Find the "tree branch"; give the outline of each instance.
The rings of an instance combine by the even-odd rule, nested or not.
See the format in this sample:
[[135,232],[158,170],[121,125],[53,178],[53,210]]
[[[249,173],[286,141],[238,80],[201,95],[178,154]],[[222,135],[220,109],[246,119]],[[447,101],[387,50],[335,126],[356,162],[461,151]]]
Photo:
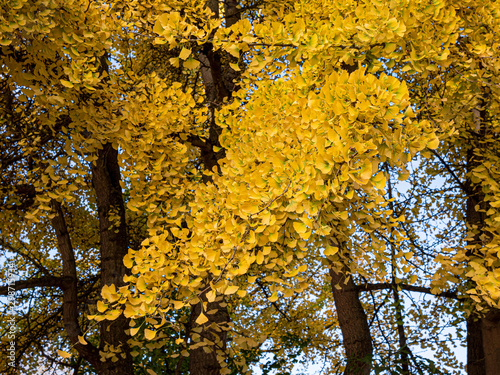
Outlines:
[[[445,291],[435,294],[431,292],[431,288],[427,287],[409,285],[405,284],[397,284],[397,286],[404,290],[423,293],[430,294],[439,297],[454,299],[460,299],[456,291]],[[395,286],[391,283],[375,283],[371,284],[367,284],[356,286],[356,290],[360,292],[391,289]]]
[[[292,322],[291,321],[290,317],[285,314],[281,309],[279,305],[275,302],[271,302],[272,306],[273,305],[277,312],[279,312],[288,322]],[[256,280],[256,283],[260,288],[263,292],[265,296],[268,299],[270,297],[268,292],[265,288],[263,284],[258,280]]]
[[455,180],[462,191],[469,196],[471,196],[471,192],[469,188],[462,182],[451,168],[447,162],[441,157],[441,155],[434,150],[433,149],[429,149],[433,155],[437,157],[446,170],[450,173],[453,179]]
[[44,276],[42,277],[29,279],[25,280],[17,281],[11,286],[0,286],[0,295],[8,295],[9,289],[17,291],[27,289],[38,287],[62,287],[65,282],[70,282],[72,279],[62,277],[48,276]]

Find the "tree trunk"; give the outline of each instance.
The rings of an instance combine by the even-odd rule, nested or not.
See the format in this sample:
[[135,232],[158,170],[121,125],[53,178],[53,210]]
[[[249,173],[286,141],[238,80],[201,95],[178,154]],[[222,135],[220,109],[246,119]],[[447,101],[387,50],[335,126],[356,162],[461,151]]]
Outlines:
[[[101,286],[114,284],[117,288],[124,285],[123,277],[128,272],[122,261],[128,250],[128,241],[125,217],[125,208],[120,184],[121,176],[118,161],[118,151],[114,149],[110,143],[106,143],[98,153],[98,158],[92,165],[92,180],[96,195],[100,228]],[[102,321],[100,333],[101,339],[100,350],[105,352],[109,348],[122,348],[117,355],[118,360],[114,362],[110,359],[103,363],[98,371],[99,375],[133,375],[133,365],[129,347],[127,343],[128,337],[124,331],[130,328],[128,320],[122,315],[114,321]]]
[[481,329],[483,337],[483,349],[485,361],[485,373],[488,375],[496,375],[500,374],[500,309],[496,309],[488,312],[485,317],[481,321],[482,325]]
[[482,318],[469,317],[467,321],[467,375],[495,375],[500,374],[500,311],[496,309],[490,311]]
[[483,338],[481,326],[481,320],[473,316],[472,316],[467,319],[467,375],[486,375],[486,371],[484,359]]
[[78,336],[82,335],[81,329],[79,323],[77,272],[75,256],[61,204],[53,199],[51,205],[55,215],[52,221],[52,226],[55,232],[57,240],[59,253],[62,261],[63,275],[63,279],[61,286],[63,293],[63,321],[65,332],[73,346],[84,359],[87,360],[97,371],[102,365],[97,348],[91,345],[82,345],[79,341]]
[[[485,316],[473,313],[467,320],[467,375],[495,375],[500,374],[500,310],[492,308]],[[466,216],[466,221],[469,231],[474,231],[467,244],[470,249],[467,253],[469,259],[482,256],[482,247],[491,240],[491,236],[486,230],[486,213],[489,209],[482,188],[479,184],[473,184],[469,177],[465,184],[467,189]],[[469,176],[474,169],[482,163],[481,153],[488,130],[486,106],[487,93],[479,104],[480,109],[473,109],[473,115],[474,125],[471,134],[471,141],[467,153],[467,171]]]
[[337,270],[331,261],[329,271],[331,278],[331,285],[339,322],[343,338],[343,345],[346,353],[347,361],[346,367],[344,371],[344,375],[369,375],[371,370],[371,365],[373,350],[370,332],[366,315],[360,301],[358,292],[352,278],[349,274],[349,268],[344,264],[341,270]]
[[[192,307],[190,319],[191,325],[190,329],[192,345],[194,344],[194,348],[190,352],[190,375],[220,375],[222,367],[218,357],[222,360],[224,358],[227,338],[227,326],[230,320],[226,305],[223,300],[222,296],[218,296],[218,300],[207,304],[206,310],[204,313],[208,319],[206,323],[200,326],[195,322],[201,312],[201,302]],[[203,302],[206,302],[205,293],[202,297]]]

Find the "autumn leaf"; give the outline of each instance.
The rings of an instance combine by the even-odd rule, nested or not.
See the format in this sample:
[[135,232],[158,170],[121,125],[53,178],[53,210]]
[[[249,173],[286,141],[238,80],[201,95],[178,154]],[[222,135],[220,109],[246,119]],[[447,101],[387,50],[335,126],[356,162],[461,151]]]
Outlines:
[[307,232],[308,230],[307,226],[304,223],[300,222],[295,222],[294,221],[293,226],[297,233],[302,234]]
[[78,338],[79,342],[83,345],[87,345],[88,344],[83,336],[78,336]]
[[226,288],[224,292],[225,295],[230,295],[236,293],[238,291],[239,287],[234,285],[231,285]]
[[65,80],[61,79],[60,81],[62,85],[68,88],[73,88],[74,86],[72,82]]
[[62,357],[63,358],[70,358],[71,356],[71,354],[65,351],[59,350],[57,350],[58,355]]
[[156,337],[156,333],[158,332],[152,330],[146,329],[144,331],[144,335],[147,340],[152,340]]
[[198,325],[202,325],[208,321],[208,319],[203,313],[202,311],[198,317],[197,316],[196,322]]
[[180,53],[179,56],[180,59],[185,60],[191,55],[191,50],[186,48],[183,48]]

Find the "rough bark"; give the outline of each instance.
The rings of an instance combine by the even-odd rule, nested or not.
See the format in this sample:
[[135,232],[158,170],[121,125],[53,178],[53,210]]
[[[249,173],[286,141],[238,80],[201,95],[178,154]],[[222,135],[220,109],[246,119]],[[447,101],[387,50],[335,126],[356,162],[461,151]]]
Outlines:
[[[492,309],[485,315],[472,314],[467,321],[467,375],[495,375],[500,374],[500,309]],[[490,236],[485,227],[486,213],[489,207],[484,194],[480,185],[474,184],[468,179],[465,184],[467,196],[466,209],[466,222],[469,229],[474,231],[473,235],[468,242],[469,248],[480,248],[490,240]],[[488,129],[486,104],[487,94],[480,102],[479,108],[473,110],[473,129],[467,153],[467,171],[469,176],[475,168],[482,163],[481,152]],[[469,259],[482,256],[481,251],[469,250],[467,255]]]
[[342,332],[343,340],[343,345],[346,353],[347,361],[346,367],[344,371],[344,375],[369,375],[371,370],[371,365],[373,350],[370,332],[366,315],[359,298],[359,294],[357,288],[349,274],[349,268],[344,264],[340,270],[331,262],[329,271],[331,278],[331,285],[340,327]]
[[483,336],[483,349],[484,353],[486,374],[491,375],[500,374],[500,310],[496,309],[488,312],[485,317],[481,320],[482,326],[481,328]]
[[[114,284],[117,288],[124,285],[123,276],[128,272],[122,260],[128,251],[128,240],[125,216],[125,209],[120,181],[121,177],[118,161],[118,151],[108,142],[98,153],[98,158],[92,165],[92,181],[95,191],[98,210],[100,235],[101,286]],[[122,315],[114,321],[102,321],[100,333],[101,339],[100,349],[105,350],[107,345],[121,348],[121,354],[116,362],[109,360],[103,363],[99,375],[133,375],[133,365],[129,347],[127,343],[128,337],[125,332],[129,327],[128,320]]]
[[485,316],[481,317],[472,316],[468,318],[467,323],[467,375],[495,375],[500,374],[500,312],[497,308],[488,312]]
[[480,320],[472,316],[467,319],[467,375],[486,375],[486,370],[484,358],[483,341],[483,337],[481,327],[482,325]]
[[100,361],[98,349],[90,345],[83,345],[78,341],[78,336],[82,334],[78,319],[79,312],[78,307],[78,292],[76,263],[73,249],[70,237],[65,220],[62,208],[59,202],[52,201],[52,207],[55,213],[52,223],[53,228],[56,234],[58,245],[58,249],[62,261],[63,275],[64,282],[59,285],[62,289],[63,293],[63,322],[66,333],[71,343],[81,356],[87,360],[98,371],[102,364]]

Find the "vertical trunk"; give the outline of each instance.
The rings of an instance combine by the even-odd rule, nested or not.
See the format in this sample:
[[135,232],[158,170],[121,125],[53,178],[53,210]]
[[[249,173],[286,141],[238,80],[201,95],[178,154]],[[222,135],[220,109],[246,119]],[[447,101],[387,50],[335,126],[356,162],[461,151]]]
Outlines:
[[[235,81],[240,74],[229,66],[229,63],[237,63],[238,59],[228,54],[223,58],[221,50],[214,51],[212,43],[207,42],[204,46],[199,58],[202,63],[201,74],[210,111],[209,138],[204,140],[204,145],[200,148],[205,170],[213,171],[219,168],[218,162],[225,157],[225,150],[220,147],[219,136],[222,129],[216,124],[214,116],[216,110],[225,100],[230,98],[236,89]],[[227,330],[220,329],[229,327],[230,319],[226,304],[222,296],[220,299],[207,304],[206,312],[212,310],[212,314],[206,314],[208,321],[200,326],[195,322],[202,310],[201,302],[192,307],[189,324],[191,342],[195,343],[194,349],[190,350],[190,375],[220,375],[222,368],[221,364],[224,360],[227,337]],[[228,28],[240,19],[239,2],[235,0],[224,0],[225,23]],[[208,0],[207,5],[217,18],[219,14],[219,0]],[[204,342],[208,345],[196,347],[196,343]],[[205,184],[211,180],[209,176],[204,176]],[[202,301],[206,303],[206,298],[203,293],[200,297]],[[221,150],[214,152],[214,146]]]
[[[492,308],[485,316],[473,314],[467,319],[467,375],[493,375],[500,374],[500,310]],[[484,194],[480,185],[471,183],[470,176],[465,184],[467,188],[466,219],[468,230],[473,231],[473,236],[467,236],[471,239],[467,243],[470,249],[467,254],[469,259],[482,256],[482,247],[490,240],[490,236],[485,227],[486,213],[489,207]],[[481,150],[484,146],[487,133],[487,125],[486,97],[479,102],[480,108],[473,110],[474,129],[471,135],[472,141],[467,151],[467,168],[468,176],[478,166],[482,163]]]
[[71,343],[81,356],[86,360],[98,371],[102,365],[97,348],[90,345],[83,345],[78,341],[78,336],[82,334],[78,318],[79,314],[78,305],[78,301],[77,272],[74,252],[61,205],[58,201],[52,200],[51,205],[55,215],[52,221],[52,226],[56,234],[58,245],[58,250],[62,261],[63,275],[64,280],[62,285],[63,297],[63,322],[66,333]]
[[[128,250],[128,242],[125,218],[125,210],[120,182],[121,177],[118,162],[118,151],[114,149],[110,143],[106,143],[98,153],[98,158],[92,165],[92,180],[96,195],[100,227],[101,286],[114,284],[117,288],[124,285],[123,278],[127,271],[122,261]],[[133,375],[133,365],[129,347],[127,343],[128,337],[124,331],[129,328],[128,320],[122,315],[118,319],[111,321],[102,321],[101,326],[101,350],[105,351],[109,348],[121,348],[116,361],[107,360],[103,365],[102,375]]]
[[[191,329],[191,340],[201,346],[196,347],[190,351],[190,375],[217,375],[221,373],[222,367],[218,358],[223,359],[226,347],[227,333],[224,329],[230,321],[228,312],[222,297],[218,298],[220,299],[210,303],[207,303],[205,313],[209,321],[200,326],[194,322],[201,313],[201,303],[196,304],[191,311],[190,321],[193,326]],[[202,300],[206,302],[205,295],[201,295]],[[213,314],[206,314],[212,310]]]
[[346,367],[344,371],[344,375],[369,375],[371,370],[372,352],[373,352],[372,341],[366,315],[360,301],[358,292],[351,276],[349,274],[349,269],[345,264],[339,271],[330,263],[331,286],[343,339],[343,345],[346,353],[347,361]]
[[496,309],[488,312],[482,320],[482,326],[481,328],[483,336],[483,347],[485,362],[486,375],[493,375],[500,374],[500,309]]
[[[401,374],[404,375],[410,375],[410,370],[409,355],[410,353],[406,338],[404,324],[404,303],[400,298],[397,286],[397,281],[396,252],[395,245],[393,241],[392,231],[390,236],[391,242],[390,241],[391,256],[391,274],[392,292],[394,300],[397,329],[399,344],[396,360],[396,363],[400,366]],[[400,212],[396,213],[396,208],[393,201],[393,191],[391,179],[389,178],[387,186],[388,191],[387,191],[389,199],[389,208],[397,218],[401,214]],[[386,164],[386,170],[388,174],[390,174],[389,165]]]
[[483,341],[483,337],[481,327],[481,320],[480,320],[473,316],[472,316],[467,319],[467,375],[486,375],[486,371],[484,359]]
[[[484,350],[481,319],[473,314],[467,319],[467,369],[468,375],[487,375],[486,370],[484,356]],[[484,195],[480,186],[472,184],[471,180],[466,180],[467,189],[466,216],[466,221],[469,228],[477,227],[477,229],[472,239],[468,241],[468,246],[476,246],[480,245],[481,228],[484,226],[484,215],[476,210],[477,204],[484,204]],[[470,174],[474,168],[478,166],[480,161],[474,154],[475,145],[473,143],[467,151],[467,172]],[[485,114],[475,109],[473,112],[475,123],[474,129],[477,137],[482,135],[480,134],[484,131],[481,116]],[[476,255],[473,250],[469,250],[467,255],[470,258]]]
[[483,317],[479,317],[472,316],[468,318],[467,323],[467,375],[495,375],[500,374],[500,310],[495,309],[490,311]]

